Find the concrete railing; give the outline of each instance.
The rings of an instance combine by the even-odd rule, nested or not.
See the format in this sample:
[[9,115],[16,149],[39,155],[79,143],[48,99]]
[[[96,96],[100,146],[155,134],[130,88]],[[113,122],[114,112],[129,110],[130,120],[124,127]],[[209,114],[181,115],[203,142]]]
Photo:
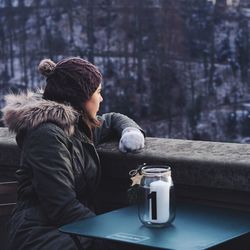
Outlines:
[[166,164],[172,167],[172,176],[174,181],[177,199],[187,199],[204,203],[211,203],[214,205],[232,207],[250,211],[250,145],[245,144],[225,143],[168,139],[152,138],[147,138],[145,149],[141,152],[137,154],[121,154],[117,149],[118,143],[111,142],[100,145],[98,149],[100,153],[107,180],[111,175],[115,178],[128,178],[128,170],[136,168],[138,164],[145,162],[151,164]]
[[[250,193],[250,145],[246,144],[223,143],[198,141],[152,138],[146,138],[146,144],[144,150],[136,154],[123,154],[118,151],[118,142],[112,142],[105,143],[99,146],[98,150],[101,160],[103,168],[103,183],[111,188],[106,190],[112,198],[113,202],[116,203],[116,198],[122,202],[126,202],[126,195],[122,197],[122,190],[124,193],[130,184],[128,172],[144,162],[150,164],[165,164],[171,166],[172,170],[172,175],[175,185],[177,198],[181,198],[197,200],[204,202],[212,202],[228,206],[235,206],[244,209],[250,210],[250,202],[248,196]],[[0,182],[9,182],[15,180],[14,173],[19,163],[20,152],[16,144],[14,135],[10,135],[6,128],[0,128]],[[121,191],[117,197],[112,193],[112,189]]]

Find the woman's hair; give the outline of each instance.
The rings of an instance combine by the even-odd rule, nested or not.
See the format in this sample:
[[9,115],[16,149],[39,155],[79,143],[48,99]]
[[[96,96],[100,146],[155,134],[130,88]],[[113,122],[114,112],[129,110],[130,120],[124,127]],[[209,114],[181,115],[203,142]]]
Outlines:
[[91,128],[99,126],[98,120],[90,116],[90,115],[85,109],[83,104],[90,99],[93,94],[101,83],[102,81],[102,76],[100,72],[96,66],[85,60],[77,57],[70,57],[72,58],[67,58],[60,61],[56,64],[49,59],[45,59],[41,61],[38,67],[39,72],[46,77],[46,85],[43,96],[44,99],[71,105],[79,114],[84,123],[83,125],[91,130]]

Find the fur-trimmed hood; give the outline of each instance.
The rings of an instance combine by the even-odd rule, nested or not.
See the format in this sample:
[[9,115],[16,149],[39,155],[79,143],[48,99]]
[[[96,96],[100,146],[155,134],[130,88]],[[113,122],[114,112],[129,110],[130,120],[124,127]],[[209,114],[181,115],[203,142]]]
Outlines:
[[64,130],[66,134],[70,136],[74,133],[74,128],[78,115],[76,111],[70,106],[69,106],[55,102],[42,99],[42,91],[35,93],[30,91],[19,95],[10,94],[5,96],[6,106],[2,109],[3,115],[3,120],[6,126],[8,126],[9,130],[17,134],[22,130],[31,129],[37,127],[40,123],[51,122],[55,123]]

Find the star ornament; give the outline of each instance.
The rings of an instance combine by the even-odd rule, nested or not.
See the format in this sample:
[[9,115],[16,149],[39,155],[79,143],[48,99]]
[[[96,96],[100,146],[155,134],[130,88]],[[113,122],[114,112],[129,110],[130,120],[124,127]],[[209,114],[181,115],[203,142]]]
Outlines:
[[141,176],[138,172],[135,176],[131,177],[132,182],[131,186],[133,186],[137,184],[139,185],[141,181],[142,175]]

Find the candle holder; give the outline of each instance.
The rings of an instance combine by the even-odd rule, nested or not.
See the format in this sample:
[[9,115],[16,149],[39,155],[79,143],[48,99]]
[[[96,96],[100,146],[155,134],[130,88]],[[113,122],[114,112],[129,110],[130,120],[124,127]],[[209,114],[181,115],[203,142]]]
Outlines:
[[169,225],[174,220],[175,216],[175,208],[174,187],[173,182],[171,176],[171,171],[170,167],[162,165],[147,165],[141,169],[142,177],[140,183],[140,199],[138,205],[138,215],[140,220],[145,226],[152,227],[161,227]]

